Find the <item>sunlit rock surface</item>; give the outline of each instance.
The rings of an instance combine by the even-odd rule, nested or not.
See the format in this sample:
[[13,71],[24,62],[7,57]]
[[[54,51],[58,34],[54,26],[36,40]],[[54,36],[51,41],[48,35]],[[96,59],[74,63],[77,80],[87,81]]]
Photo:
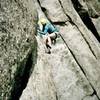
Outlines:
[[[84,1],[80,0],[50,0],[51,1],[45,0],[37,0],[39,1],[35,1],[38,12],[39,18],[43,17],[47,18],[55,24],[58,28],[61,35],[58,37],[56,45],[52,45],[51,54],[46,54],[45,51],[45,46],[43,43],[42,39],[38,36],[37,35],[38,49],[38,55],[37,62],[35,66],[34,70],[30,78],[26,88],[23,92],[21,97],[20,100],[100,100],[100,70],[100,46],[99,41],[100,37],[98,37],[94,34],[94,30],[89,29],[88,25],[92,23],[94,25],[91,21],[89,15],[90,17],[90,12],[88,15],[88,7]],[[84,22],[84,18],[89,18],[90,22],[88,23]],[[75,3],[79,3],[81,4],[77,4],[80,8],[76,8],[77,7]],[[87,15],[88,16],[84,16],[83,10]],[[77,9],[81,10],[79,12]]]
[[[1,40],[4,42],[1,42],[1,67],[0,65],[1,71],[1,83],[0,82],[2,93],[0,90],[1,100],[8,99],[7,96],[10,96],[12,100],[20,99],[21,100],[100,100],[100,46],[99,42],[100,42],[99,32],[100,28],[99,25],[100,21],[99,4],[100,2],[97,0],[43,0],[32,0],[34,1],[28,0],[29,1],[24,0],[12,1],[14,2],[8,1],[6,3],[2,1],[2,7],[5,7],[1,11],[2,16],[1,17]],[[37,18],[36,9],[38,13],[38,18],[42,18],[42,17],[46,18],[54,24],[59,30],[60,35],[58,36],[56,44],[52,45],[51,54],[44,53],[46,49],[42,39],[38,33],[34,38],[34,33],[36,33],[37,23]],[[2,23],[2,20],[8,20],[6,21]],[[36,44],[35,37],[37,41]],[[37,51],[35,50],[37,46]],[[2,74],[4,72],[7,74]],[[4,85],[1,84],[5,83]]]

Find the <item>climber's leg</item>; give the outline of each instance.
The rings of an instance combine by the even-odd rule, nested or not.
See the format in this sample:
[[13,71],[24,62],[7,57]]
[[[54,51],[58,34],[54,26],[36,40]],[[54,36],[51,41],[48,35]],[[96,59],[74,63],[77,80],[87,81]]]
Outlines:
[[44,35],[44,40],[43,38],[45,46],[46,47],[45,52],[49,54],[51,53],[50,48],[51,50],[51,40],[49,36],[48,35]]
[[54,32],[54,33],[49,34],[50,39],[51,37],[52,43],[56,44],[54,43],[56,43],[57,33],[58,32]]

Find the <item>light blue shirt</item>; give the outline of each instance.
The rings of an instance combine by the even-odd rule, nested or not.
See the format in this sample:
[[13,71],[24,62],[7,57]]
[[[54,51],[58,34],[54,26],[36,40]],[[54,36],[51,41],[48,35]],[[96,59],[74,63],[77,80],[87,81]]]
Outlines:
[[54,32],[57,32],[57,30],[51,23],[47,23],[44,27],[43,30],[44,34],[48,34],[49,33],[50,34]]

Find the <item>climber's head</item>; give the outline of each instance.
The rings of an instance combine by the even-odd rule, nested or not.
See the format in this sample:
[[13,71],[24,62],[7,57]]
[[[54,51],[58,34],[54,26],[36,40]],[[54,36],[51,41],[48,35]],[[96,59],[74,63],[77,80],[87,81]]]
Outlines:
[[42,18],[38,21],[43,25],[45,25],[47,23],[47,19],[43,18]]

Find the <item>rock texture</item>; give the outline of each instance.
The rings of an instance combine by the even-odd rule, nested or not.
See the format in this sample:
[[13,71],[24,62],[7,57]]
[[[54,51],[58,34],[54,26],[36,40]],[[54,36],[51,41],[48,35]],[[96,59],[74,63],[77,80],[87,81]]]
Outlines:
[[99,36],[100,38],[100,29],[97,27],[100,27],[100,25],[98,23],[100,20],[99,21],[100,15],[100,5],[99,7],[100,3],[98,0],[84,0],[86,1],[82,0],[72,0],[73,3],[75,8],[79,14],[83,21],[86,25],[93,33],[100,42]]
[[[44,17],[48,19],[58,27],[60,32],[60,36],[58,37],[56,45],[52,45],[52,53],[49,55],[44,52],[45,51],[45,47],[42,40],[39,36],[37,36],[38,48],[38,56],[36,65],[27,85],[26,89],[24,90],[20,100],[100,100],[100,70],[100,46],[99,42],[100,38],[98,34],[98,30],[94,27],[97,27],[93,24],[92,19],[93,14],[91,14],[89,10],[90,4],[93,4],[90,9],[94,11],[94,9],[100,9],[95,7],[93,3],[96,1],[97,3],[100,2],[95,0],[95,1],[85,0],[87,1],[81,0],[49,0],[51,1],[45,0],[35,0],[36,6],[38,10],[38,12],[39,18]],[[88,19],[89,23],[88,22],[87,24],[85,19]],[[96,11],[99,12],[99,10]]]
[[[29,77],[31,68],[33,67],[36,60],[36,40],[34,36],[35,32],[36,34],[37,18],[37,14],[35,8],[34,10],[34,5],[32,0],[0,0],[0,100],[18,100],[19,96],[20,96],[23,89],[24,89]],[[34,58],[35,56],[35,60]]]
[[87,0],[86,3],[86,4],[88,8],[88,12],[94,24],[97,31],[100,37],[100,23],[99,25],[100,19],[100,8],[99,4],[100,6],[100,1],[96,0],[87,1],[89,0]]
[[21,96],[20,100],[68,100],[66,99],[71,100],[99,100],[91,86],[91,85],[87,79],[84,74],[81,70],[80,66],[77,64],[70,51],[66,46],[60,37],[57,41],[57,44],[53,46],[52,52],[53,53],[49,55],[42,51],[40,50],[44,50],[44,48],[41,43],[40,39],[37,37],[38,42],[39,46],[38,51],[38,56],[37,63],[31,76],[28,83],[26,88],[23,92],[22,96]]
[[[99,5],[100,1],[96,0],[32,0],[34,1],[28,0],[19,0],[14,2],[9,1],[5,2],[4,1],[0,2],[2,6],[1,13],[2,14],[1,19],[1,41],[2,39],[1,46],[1,57],[0,61],[1,74],[0,79],[2,79],[0,84],[1,88],[0,90],[1,100],[10,99],[14,100],[18,99],[23,100],[100,100],[100,49],[99,24],[100,20],[99,13],[100,9]],[[44,17],[53,23],[59,30],[59,35],[57,39],[57,43],[54,45],[52,45],[51,54],[45,54],[45,46],[41,37],[37,34],[36,38],[38,45],[37,45],[35,40],[34,35],[36,28],[36,22],[37,16],[35,10],[34,12],[34,7],[37,9],[38,14],[38,18]],[[36,52],[36,47],[38,48]],[[34,2],[35,6],[33,6]],[[37,58],[36,56],[37,53]]]
[[[53,0],[55,1],[51,0],[48,0],[50,1],[44,0],[45,1],[41,0],[40,0],[41,8],[44,12],[48,18],[54,22],[65,22],[67,19],[66,15],[63,13],[63,9],[62,9],[60,4],[58,0]],[[52,12],[53,12],[53,13],[52,14]]]

